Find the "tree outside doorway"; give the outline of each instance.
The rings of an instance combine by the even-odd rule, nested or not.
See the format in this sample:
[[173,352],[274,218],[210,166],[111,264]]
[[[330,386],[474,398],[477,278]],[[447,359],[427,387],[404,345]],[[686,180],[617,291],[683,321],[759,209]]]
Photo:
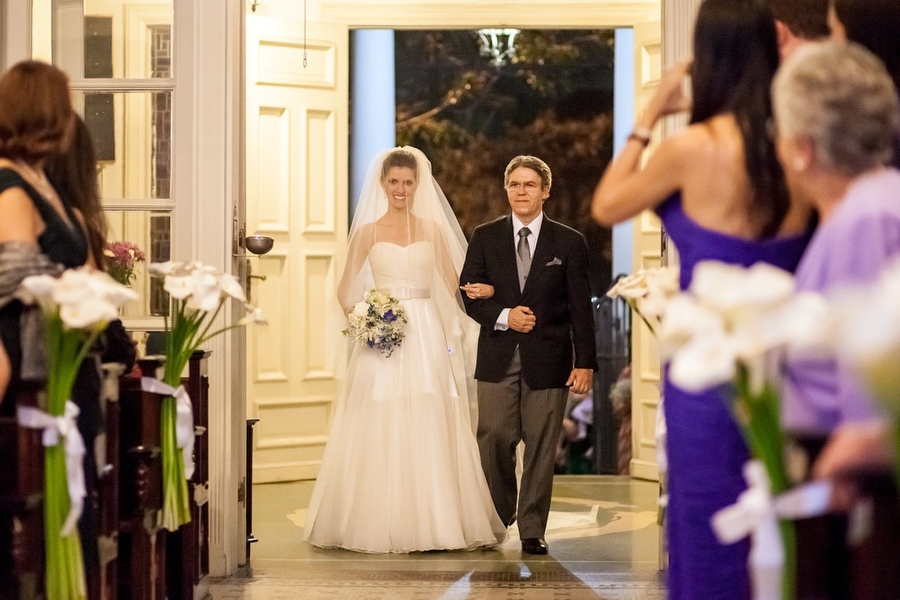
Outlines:
[[449,30],[445,31],[395,31],[397,142],[419,147],[432,161],[434,174],[448,198],[467,237],[477,225],[509,212],[502,184],[503,171],[510,158],[520,154],[532,154],[546,160],[553,173],[552,191],[544,210],[551,217],[584,233],[589,244],[591,288],[595,296],[601,296],[611,283],[611,232],[590,220],[590,201],[593,190],[612,154],[614,30],[525,30],[516,35],[514,55],[499,63],[484,55],[476,31]]

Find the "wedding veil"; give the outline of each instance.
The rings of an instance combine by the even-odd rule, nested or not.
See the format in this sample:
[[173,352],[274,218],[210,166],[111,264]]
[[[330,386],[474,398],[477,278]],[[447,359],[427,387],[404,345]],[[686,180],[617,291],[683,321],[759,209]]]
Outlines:
[[[432,174],[431,163],[421,151],[412,147],[407,146],[383,151],[373,161],[368,170],[350,228],[347,259],[337,290],[337,304],[340,308],[344,324],[346,313],[375,285],[368,259],[368,252],[373,245],[380,242],[395,243],[380,239],[375,222],[388,212],[388,200],[381,184],[383,163],[390,155],[398,150],[406,151],[415,157],[418,183],[412,202],[407,202],[406,214],[405,245],[424,243],[430,244],[434,252],[435,266],[430,295],[438,305],[454,377],[463,406],[468,408],[474,432],[477,415],[474,374],[478,325],[466,315],[458,286],[458,278],[465,258],[467,243],[458,222],[446,197]],[[346,358],[350,355],[343,351],[342,356]]]

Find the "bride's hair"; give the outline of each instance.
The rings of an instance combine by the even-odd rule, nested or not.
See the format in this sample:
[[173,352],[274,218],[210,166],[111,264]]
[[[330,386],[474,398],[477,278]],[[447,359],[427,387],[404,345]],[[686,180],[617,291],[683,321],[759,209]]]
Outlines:
[[402,149],[397,149],[390,152],[385,158],[382,165],[382,171],[381,175],[383,180],[387,176],[391,168],[396,167],[403,167],[412,169],[415,172],[417,181],[419,175],[417,165],[416,157],[409,151]]

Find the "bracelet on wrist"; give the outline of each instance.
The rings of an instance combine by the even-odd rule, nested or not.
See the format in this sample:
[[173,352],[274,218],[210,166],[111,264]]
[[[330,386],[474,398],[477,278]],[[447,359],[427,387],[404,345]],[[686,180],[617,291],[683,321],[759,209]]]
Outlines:
[[651,130],[644,127],[639,126],[635,126],[632,131],[629,135],[627,139],[633,139],[639,142],[645,147],[650,143],[652,133]]

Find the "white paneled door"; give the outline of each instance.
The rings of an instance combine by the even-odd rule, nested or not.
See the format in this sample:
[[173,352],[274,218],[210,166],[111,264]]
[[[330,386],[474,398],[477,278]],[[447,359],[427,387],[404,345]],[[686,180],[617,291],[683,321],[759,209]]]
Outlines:
[[[631,471],[632,476],[647,479],[659,479],[656,457],[655,426],[660,393],[660,360],[657,342],[641,319],[633,319],[632,348],[632,431],[633,437]],[[639,115],[658,87],[662,66],[661,22],[654,21],[634,25],[635,65],[635,115]],[[659,267],[661,263],[661,227],[658,219],[652,212],[646,211],[634,219],[633,243],[634,263],[635,270]],[[660,137],[656,131],[652,139],[657,141]],[[645,156],[654,151],[652,146]]]
[[[328,433],[336,380],[326,351],[326,319],[346,244],[347,221],[348,31],[346,27],[247,15],[247,231],[274,237],[274,249],[264,256],[248,258],[249,271],[255,277],[250,280],[251,301],[265,311],[269,326],[248,329],[247,378],[247,417],[256,417],[253,473],[254,483],[315,478]],[[304,43],[304,31],[310,34]]]

